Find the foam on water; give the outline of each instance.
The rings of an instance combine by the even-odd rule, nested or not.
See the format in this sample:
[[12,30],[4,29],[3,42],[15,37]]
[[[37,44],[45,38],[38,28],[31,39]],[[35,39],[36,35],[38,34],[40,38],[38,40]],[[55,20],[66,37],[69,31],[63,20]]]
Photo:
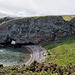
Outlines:
[[4,52],[6,50],[4,49],[0,49],[0,52]]
[[30,52],[24,48],[1,48],[0,51],[0,64],[3,64],[5,66],[18,65],[24,64],[26,62],[30,59]]

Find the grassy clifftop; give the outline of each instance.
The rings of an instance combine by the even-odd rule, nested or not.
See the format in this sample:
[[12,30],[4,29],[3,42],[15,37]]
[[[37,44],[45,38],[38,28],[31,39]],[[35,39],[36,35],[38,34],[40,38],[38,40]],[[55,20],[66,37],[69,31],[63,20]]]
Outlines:
[[[32,18],[33,20],[33,17],[3,17],[5,18],[0,18],[0,23],[3,21],[7,21],[15,19],[19,19],[28,18]],[[73,18],[75,18],[75,15],[54,15],[57,16],[62,16],[65,21],[69,21]],[[47,17],[45,16],[35,16],[34,19],[36,19],[40,17]],[[50,16],[55,16],[53,15],[47,15]]]
[[72,35],[58,40],[56,40],[45,45],[44,46],[47,50],[48,54],[46,62],[55,62],[60,65],[64,66],[71,63],[74,65],[75,63],[75,35]]
[[65,21],[69,21],[73,18],[75,18],[75,15],[62,15],[62,16]]

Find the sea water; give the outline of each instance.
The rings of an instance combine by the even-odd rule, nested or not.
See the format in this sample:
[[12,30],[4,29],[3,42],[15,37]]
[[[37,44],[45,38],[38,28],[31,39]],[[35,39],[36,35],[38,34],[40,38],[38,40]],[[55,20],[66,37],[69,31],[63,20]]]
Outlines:
[[30,58],[30,52],[25,48],[16,48],[8,47],[6,48],[0,48],[0,64],[4,64],[2,65],[7,66],[18,65],[25,64]]

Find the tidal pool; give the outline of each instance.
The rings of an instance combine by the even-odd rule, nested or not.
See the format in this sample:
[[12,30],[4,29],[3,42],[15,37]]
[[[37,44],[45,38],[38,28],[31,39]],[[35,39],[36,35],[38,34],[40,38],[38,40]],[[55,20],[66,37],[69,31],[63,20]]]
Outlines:
[[6,48],[0,48],[0,64],[3,64],[3,66],[7,66],[18,65],[25,64],[30,58],[30,53],[27,49],[23,48],[16,48],[8,47]]

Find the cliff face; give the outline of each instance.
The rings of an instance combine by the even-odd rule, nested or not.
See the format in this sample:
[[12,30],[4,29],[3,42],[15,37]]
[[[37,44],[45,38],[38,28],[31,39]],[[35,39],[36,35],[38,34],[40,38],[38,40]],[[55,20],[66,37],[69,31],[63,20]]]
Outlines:
[[14,20],[13,20],[3,23],[0,24],[0,43],[7,43],[13,41],[11,40],[15,40],[16,43],[24,44],[25,43],[29,43],[38,44],[42,43],[42,44],[47,42],[61,38],[72,34],[75,34],[75,18],[74,18],[70,21],[66,21],[60,16],[47,16],[45,17],[40,17],[36,18],[36,17],[29,18],[25,18]]

